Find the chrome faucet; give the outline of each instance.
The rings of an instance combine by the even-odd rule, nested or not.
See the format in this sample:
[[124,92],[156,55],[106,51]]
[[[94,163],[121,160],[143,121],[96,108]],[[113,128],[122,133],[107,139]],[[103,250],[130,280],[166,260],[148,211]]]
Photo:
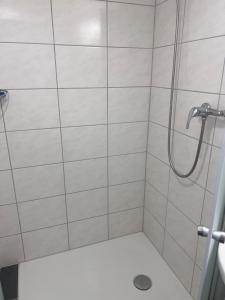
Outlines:
[[189,126],[192,118],[199,116],[200,117],[203,119],[207,119],[208,116],[223,117],[225,117],[225,110],[219,110],[211,108],[210,104],[208,103],[204,103],[199,107],[192,107],[189,112],[187,121],[186,125],[186,129],[189,129]]
[[8,91],[6,90],[0,89],[0,101],[3,97],[4,98],[8,95]]

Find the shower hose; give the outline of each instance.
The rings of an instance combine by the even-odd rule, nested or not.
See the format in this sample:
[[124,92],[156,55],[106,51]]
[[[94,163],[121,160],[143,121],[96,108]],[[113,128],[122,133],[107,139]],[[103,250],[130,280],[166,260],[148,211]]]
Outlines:
[[178,51],[179,28],[179,22],[180,24],[179,17],[179,0],[176,0],[176,24],[175,35],[174,52],[173,57],[172,76],[171,83],[170,102],[169,111],[168,132],[168,156],[170,165],[174,173],[178,176],[182,178],[185,178],[190,176],[194,171],[197,165],[201,149],[203,138],[205,128],[206,118],[202,118],[201,129],[196,153],[194,161],[192,166],[188,172],[186,173],[182,173],[176,169],[173,158],[172,159],[171,148],[171,144],[172,140],[171,138],[171,134],[174,130],[174,128],[172,128],[172,124],[173,108],[174,96],[176,77],[176,70]]

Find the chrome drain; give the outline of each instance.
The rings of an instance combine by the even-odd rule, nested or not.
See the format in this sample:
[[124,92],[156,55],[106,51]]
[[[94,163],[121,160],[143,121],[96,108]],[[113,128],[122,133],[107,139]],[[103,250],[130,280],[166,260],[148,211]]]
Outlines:
[[147,290],[151,288],[152,284],[152,282],[150,278],[146,275],[140,274],[141,275],[137,275],[134,279],[133,282],[135,287],[140,290]]

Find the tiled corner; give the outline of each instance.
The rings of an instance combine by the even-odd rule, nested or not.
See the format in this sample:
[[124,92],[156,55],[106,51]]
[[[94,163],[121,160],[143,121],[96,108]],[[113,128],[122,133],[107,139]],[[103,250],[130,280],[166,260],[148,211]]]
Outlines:
[[135,208],[137,209],[133,209],[115,213],[109,215],[109,236],[110,238],[114,238],[128,234],[134,233],[138,232],[142,230],[142,226],[143,208]]
[[99,216],[101,217],[92,218],[75,222],[69,224],[69,238],[70,246],[71,248],[75,248],[83,246],[94,243],[100,242],[105,240],[108,238],[107,227],[107,217],[105,216]]
[[22,234],[24,246],[25,254],[25,259],[28,260],[49,255],[52,254],[63,251],[68,250],[68,240],[67,225],[60,225],[52,227],[28,232]]

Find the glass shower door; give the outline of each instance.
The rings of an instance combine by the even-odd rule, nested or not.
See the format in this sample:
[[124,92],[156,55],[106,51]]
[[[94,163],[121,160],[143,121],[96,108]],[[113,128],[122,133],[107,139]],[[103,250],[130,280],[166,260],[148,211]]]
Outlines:
[[[206,256],[205,255],[204,268],[201,286],[201,293],[199,296],[199,300],[224,300],[224,296],[220,299],[218,297],[219,293],[216,293],[219,286],[222,287],[224,283],[218,281],[219,273],[217,263],[217,254],[218,250],[219,242],[212,238],[212,233],[215,231],[223,231],[225,202],[225,141],[224,143],[222,153],[220,161],[220,167],[218,167],[217,190],[215,196],[215,204],[214,217],[211,230],[207,239],[208,246],[208,250]],[[224,293],[220,293],[221,295]]]

